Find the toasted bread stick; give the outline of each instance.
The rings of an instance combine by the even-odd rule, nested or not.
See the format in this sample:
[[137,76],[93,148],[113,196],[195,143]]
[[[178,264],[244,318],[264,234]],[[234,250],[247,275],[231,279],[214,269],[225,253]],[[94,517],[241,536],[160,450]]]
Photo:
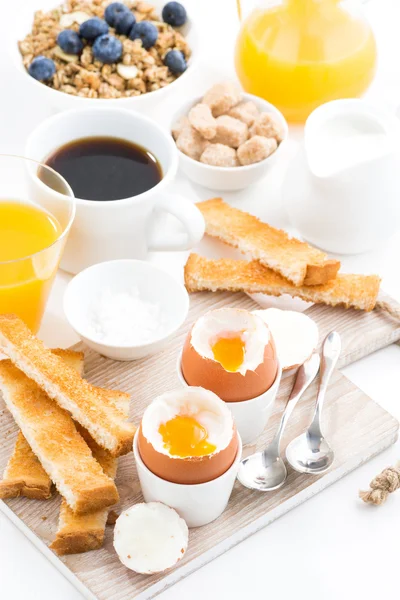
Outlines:
[[[97,549],[101,547],[103,543],[106,524],[109,512],[108,508],[98,510],[89,514],[82,515],[78,515],[71,510],[63,498],[60,509],[58,529],[55,538],[50,546],[57,554],[62,555],[80,553]],[[94,458],[98,461],[104,471],[110,478],[114,479],[117,471],[117,458],[111,456],[109,452],[97,445],[87,432],[80,428],[80,431],[91,450]]]
[[[50,546],[57,554],[61,555],[81,553],[100,548],[103,545],[105,529],[109,513],[108,508],[97,511],[89,515],[81,516],[74,514],[63,499],[60,509],[59,525],[55,539]],[[94,456],[108,476],[115,480],[117,469],[117,459],[111,456],[109,452],[99,447],[85,430],[81,429],[81,433],[91,449]],[[126,418],[130,408],[122,394],[116,405]],[[114,402],[116,397],[111,397],[109,402]]]
[[291,238],[286,232],[262,222],[256,217],[226,204],[220,197],[198,203],[197,204],[206,221],[206,233],[221,240],[226,243],[237,248],[254,260],[258,260],[264,265],[277,272],[297,286],[308,285],[319,285],[335,278],[340,267],[340,262],[336,260],[329,260],[325,253],[295,238]]
[[31,449],[23,434],[19,431],[12,454],[5,469],[3,479],[0,483],[0,499],[12,498],[22,496],[29,498],[40,500],[48,500],[52,495],[52,481],[43,468],[39,460]]
[[[21,496],[42,500],[49,499],[52,494],[52,482],[21,432],[19,432],[17,438],[13,451],[5,470],[2,481],[0,481],[0,499],[11,498]],[[51,351],[60,357],[77,371],[83,374],[83,353],[69,350],[55,349]]]
[[114,456],[125,454],[131,450],[135,428],[132,424],[124,421],[120,412],[112,405],[104,406],[99,391],[79,376],[73,368],[63,363],[62,359],[54,354],[44,346],[42,342],[33,335],[22,321],[16,315],[0,315],[0,349],[4,351],[15,365],[28,377],[37,383],[40,388],[63,409],[70,413],[76,422],[86,429],[100,446],[108,450]]
[[263,293],[274,296],[286,294],[316,303],[324,303],[332,306],[341,305],[367,311],[373,310],[376,302],[380,284],[380,278],[376,275],[363,275],[341,274],[334,280],[322,285],[296,287],[277,273],[263,266],[257,261],[230,260],[226,259],[212,260],[191,253],[185,267],[185,284],[188,292],[208,291],[239,291],[249,293]]
[[[44,470],[36,456],[31,449],[21,432],[19,432],[13,451],[4,473],[3,479],[0,483],[0,499],[12,498],[20,496],[42,500],[51,498],[52,484],[51,479]],[[129,395],[118,391],[100,390],[105,402],[110,402],[119,409],[124,417],[129,413]],[[61,358],[78,372],[83,374],[83,353],[60,349],[55,349],[51,351]]]
[[98,462],[94,459],[88,446],[77,430],[73,421],[68,413],[62,409],[41,390],[34,381],[30,380],[8,360],[2,360],[0,364],[0,387],[6,404],[27,441],[49,477],[53,481],[61,495],[65,498],[72,510],[80,514],[93,511],[115,504],[118,500],[118,493],[114,483],[103,471]]
[[[77,515],[71,510],[63,498],[60,508],[60,512],[58,529],[55,538],[49,547],[59,555],[82,553],[97,549],[103,545],[105,530],[109,512],[108,508],[99,510],[87,515]],[[110,478],[115,479],[117,471],[117,459],[111,456],[109,452],[100,447],[91,437],[86,431],[81,428],[80,431],[88,445],[91,449],[94,457],[99,463],[105,472]]]

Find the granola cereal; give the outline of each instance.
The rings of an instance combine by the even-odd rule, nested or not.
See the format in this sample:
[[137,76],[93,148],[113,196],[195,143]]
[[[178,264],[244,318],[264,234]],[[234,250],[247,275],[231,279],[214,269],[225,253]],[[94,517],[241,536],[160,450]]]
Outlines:
[[81,54],[67,54],[58,46],[57,39],[60,32],[66,29],[79,33],[79,26],[92,17],[104,18],[104,11],[112,0],[66,0],[64,4],[46,12],[40,10],[35,13],[31,32],[18,43],[24,66],[28,70],[33,60],[40,56],[50,59],[55,63],[55,73],[51,78],[40,83],[49,87],[71,95],[94,98],[120,98],[136,96],[160,89],[175,81],[180,76],[163,63],[168,51],[177,50],[181,52],[185,63],[190,59],[191,51],[187,41],[180,31],[163,21],[154,6],[150,3],[134,0],[122,0],[135,17],[137,23],[148,20],[158,31],[157,39],[153,46],[147,49],[143,45],[142,39],[132,39],[116,32],[115,28],[109,26],[109,34],[122,43],[122,55],[120,61],[110,64],[104,64],[93,56],[92,43],[86,41]]

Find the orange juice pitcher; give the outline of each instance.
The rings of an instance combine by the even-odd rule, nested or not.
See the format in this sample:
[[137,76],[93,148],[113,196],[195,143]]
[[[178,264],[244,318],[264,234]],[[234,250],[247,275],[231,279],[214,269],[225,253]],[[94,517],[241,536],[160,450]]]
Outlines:
[[[376,45],[372,30],[354,1],[342,0],[270,0],[261,3],[242,22],[235,49],[235,64],[238,77],[246,91],[264,98],[278,107],[290,122],[303,122],[314,109],[321,104],[334,99],[358,97],[367,89],[374,76],[376,64]],[[237,0],[239,12],[246,0]]]

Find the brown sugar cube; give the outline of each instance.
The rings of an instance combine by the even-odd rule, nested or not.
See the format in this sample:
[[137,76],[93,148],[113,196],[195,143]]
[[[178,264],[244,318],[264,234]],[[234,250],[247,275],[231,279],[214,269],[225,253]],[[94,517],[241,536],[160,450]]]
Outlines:
[[204,150],[209,142],[202,137],[190,124],[185,125],[176,141],[176,144],[179,150],[191,158],[198,161]]
[[254,122],[253,126],[251,127],[250,134],[252,136],[256,135],[263,136],[269,138],[275,138],[278,143],[282,141],[284,134],[282,126],[278,122],[275,116],[269,113],[264,112],[260,114]]
[[238,166],[238,162],[235,150],[228,146],[218,143],[210,143],[201,155],[200,162],[210,165],[220,167],[234,167]]
[[213,115],[215,117],[225,114],[234,106],[240,102],[241,98],[241,93],[239,88],[234,84],[230,82],[215,84],[203,97],[202,103],[209,105]]
[[213,116],[210,107],[206,104],[199,103],[193,107],[190,111],[188,116],[190,124],[202,135],[205,139],[210,140],[214,138],[216,134],[217,129],[216,120]]
[[174,139],[177,140],[178,138],[185,126],[189,125],[189,120],[187,116],[181,116],[175,123],[172,127],[171,132]]
[[252,126],[255,120],[260,114],[258,109],[255,103],[251,101],[242,102],[237,105],[231,109],[228,113],[228,115],[237,119],[245,123],[248,127]]
[[216,119],[217,127],[216,135],[212,142],[223,144],[236,149],[248,139],[249,132],[246,124],[239,120],[227,115],[222,115]]
[[265,138],[265,137],[256,135],[249,139],[238,148],[237,154],[240,164],[244,166],[260,162],[272,154],[277,148],[277,142],[275,138]]

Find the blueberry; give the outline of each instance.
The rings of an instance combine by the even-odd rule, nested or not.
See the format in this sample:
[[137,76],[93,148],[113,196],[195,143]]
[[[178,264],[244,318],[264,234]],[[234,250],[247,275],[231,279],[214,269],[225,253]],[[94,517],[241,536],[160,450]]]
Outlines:
[[83,43],[81,39],[75,31],[68,29],[61,31],[57,38],[57,42],[60,47],[65,53],[70,54],[80,54],[83,48]]
[[116,63],[121,58],[122,54],[122,44],[120,40],[110,34],[106,34],[101,36],[97,37],[93,45],[93,54],[96,59],[104,63],[109,64]]
[[127,35],[130,31],[136,22],[136,18],[132,12],[128,11],[129,12],[122,12],[117,15],[114,22],[114,26],[118,34]]
[[184,56],[181,51],[175,50],[171,50],[164,56],[164,63],[174,75],[179,75],[183,73],[187,68],[187,64]]
[[79,30],[79,35],[89,41],[93,41],[99,36],[108,33],[109,29],[108,24],[104,20],[97,17],[89,19],[81,24]]
[[155,25],[148,21],[141,21],[133,26],[129,36],[130,40],[140,39],[142,40],[142,44],[145,49],[149,49],[156,43],[158,36],[158,30]]
[[52,78],[56,71],[55,63],[50,59],[43,56],[36,56],[31,63],[28,69],[30,75],[37,80],[42,81],[47,81]]
[[119,2],[114,2],[107,6],[105,10],[104,17],[107,23],[112,27],[114,27],[117,16],[118,16],[122,13],[130,12],[126,5]]
[[187,20],[187,14],[186,10],[183,5],[178,2],[173,1],[167,3],[164,7],[162,11],[162,17],[164,21],[170,25],[175,27],[179,27],[185,24]]

